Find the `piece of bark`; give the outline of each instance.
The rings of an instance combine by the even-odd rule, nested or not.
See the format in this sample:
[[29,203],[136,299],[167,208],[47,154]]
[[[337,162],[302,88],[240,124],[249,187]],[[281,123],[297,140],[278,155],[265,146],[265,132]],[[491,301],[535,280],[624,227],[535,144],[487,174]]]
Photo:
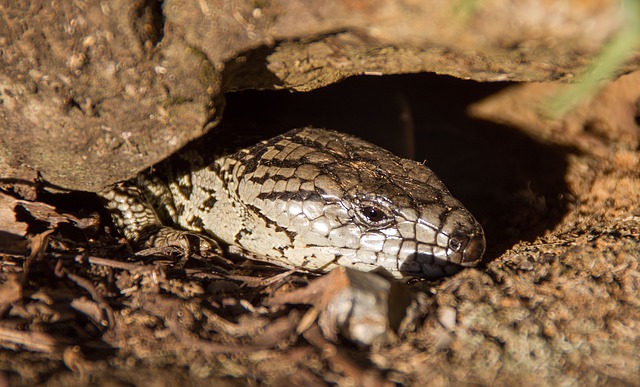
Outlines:
[[28,225],[24,222],[16,220],[16,216],[15,209],[19,201],[11,196],[0,192],[0,248],[7,250],[14,250],[18,251],[23,250],[27,247],[28,243],[26,236]]

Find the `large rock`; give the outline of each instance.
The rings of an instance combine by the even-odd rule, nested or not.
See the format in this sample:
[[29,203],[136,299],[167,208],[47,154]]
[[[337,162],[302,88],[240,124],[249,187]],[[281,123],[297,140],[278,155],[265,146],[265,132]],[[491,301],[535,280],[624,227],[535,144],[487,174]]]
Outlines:
[[220,117],[224,92],[242,89],[281,88],[302,91],[314,89],[356,74],[384,74],[428,71],[483,81],[506,80],[533,81],[571,79],[625,21],[617,1],[492,1],[367,1],[339,0],[316,2],[289,0],[262,2],[232,2],[217,0],[129,0],[69,2],[31,1],[27,9],[18,2],[0,0],[0,174],[9,182],[31,182],[38,173],[48,182],[64,188],[94,191],[116,181],[127,179],[212,128]]

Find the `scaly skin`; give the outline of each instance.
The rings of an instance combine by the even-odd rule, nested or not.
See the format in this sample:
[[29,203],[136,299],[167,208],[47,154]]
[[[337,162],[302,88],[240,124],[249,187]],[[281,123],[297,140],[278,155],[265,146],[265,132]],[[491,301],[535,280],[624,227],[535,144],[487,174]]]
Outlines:
[[208,166],[154,175],[144,174],[133,181],[123,183],[104,193],[116,224],[131,241],[144,246],[165,244],[174,227],[204,234],[224,243],[238,245],[263,260],[282,266],[324,272],[341,265],[364,271],[383,269],[396,278],[415,277],[433,278],[453,273],[463,266],[475,266],[480,260],[486,246],[482,227],[460,202],[453,197],[434,173],[423,164],[400,158],[383,149],[350,135],[322,129],[305,128],[295,130],[215,159]]

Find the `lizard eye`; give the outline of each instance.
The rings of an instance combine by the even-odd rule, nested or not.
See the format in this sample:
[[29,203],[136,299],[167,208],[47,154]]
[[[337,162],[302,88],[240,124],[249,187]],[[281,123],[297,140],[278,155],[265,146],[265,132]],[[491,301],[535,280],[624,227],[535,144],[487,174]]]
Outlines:
[[384,211],[377,207],[370,205],[366,205],[361,208],[362,213],[366,219],[370,222],[374,223],[378,223],[386,219],[388,215]]

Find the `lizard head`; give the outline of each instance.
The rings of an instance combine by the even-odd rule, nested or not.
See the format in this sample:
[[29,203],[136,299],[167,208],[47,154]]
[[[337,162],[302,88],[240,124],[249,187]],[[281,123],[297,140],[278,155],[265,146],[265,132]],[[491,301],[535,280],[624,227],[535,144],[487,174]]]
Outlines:
[[485,248],[484,230],[473,216],[447,189],[434,173],[423,164],[398,157],[383,149],[359,139],[342,133],[315,129],[305,129],[296,134],[281,147],[299,153],[299,166],[289,173],[289,182],[295,180],[294,189],[262,197],[284,211],[272,219],[291,236],[291,244],[277,249],[294,266],[319,271],[327,271],[337,266],[346,266],[365,271],[382,270],[396,278],[417,277],[434,278],[454,273],[462,267],[474,266],[480,262]]

